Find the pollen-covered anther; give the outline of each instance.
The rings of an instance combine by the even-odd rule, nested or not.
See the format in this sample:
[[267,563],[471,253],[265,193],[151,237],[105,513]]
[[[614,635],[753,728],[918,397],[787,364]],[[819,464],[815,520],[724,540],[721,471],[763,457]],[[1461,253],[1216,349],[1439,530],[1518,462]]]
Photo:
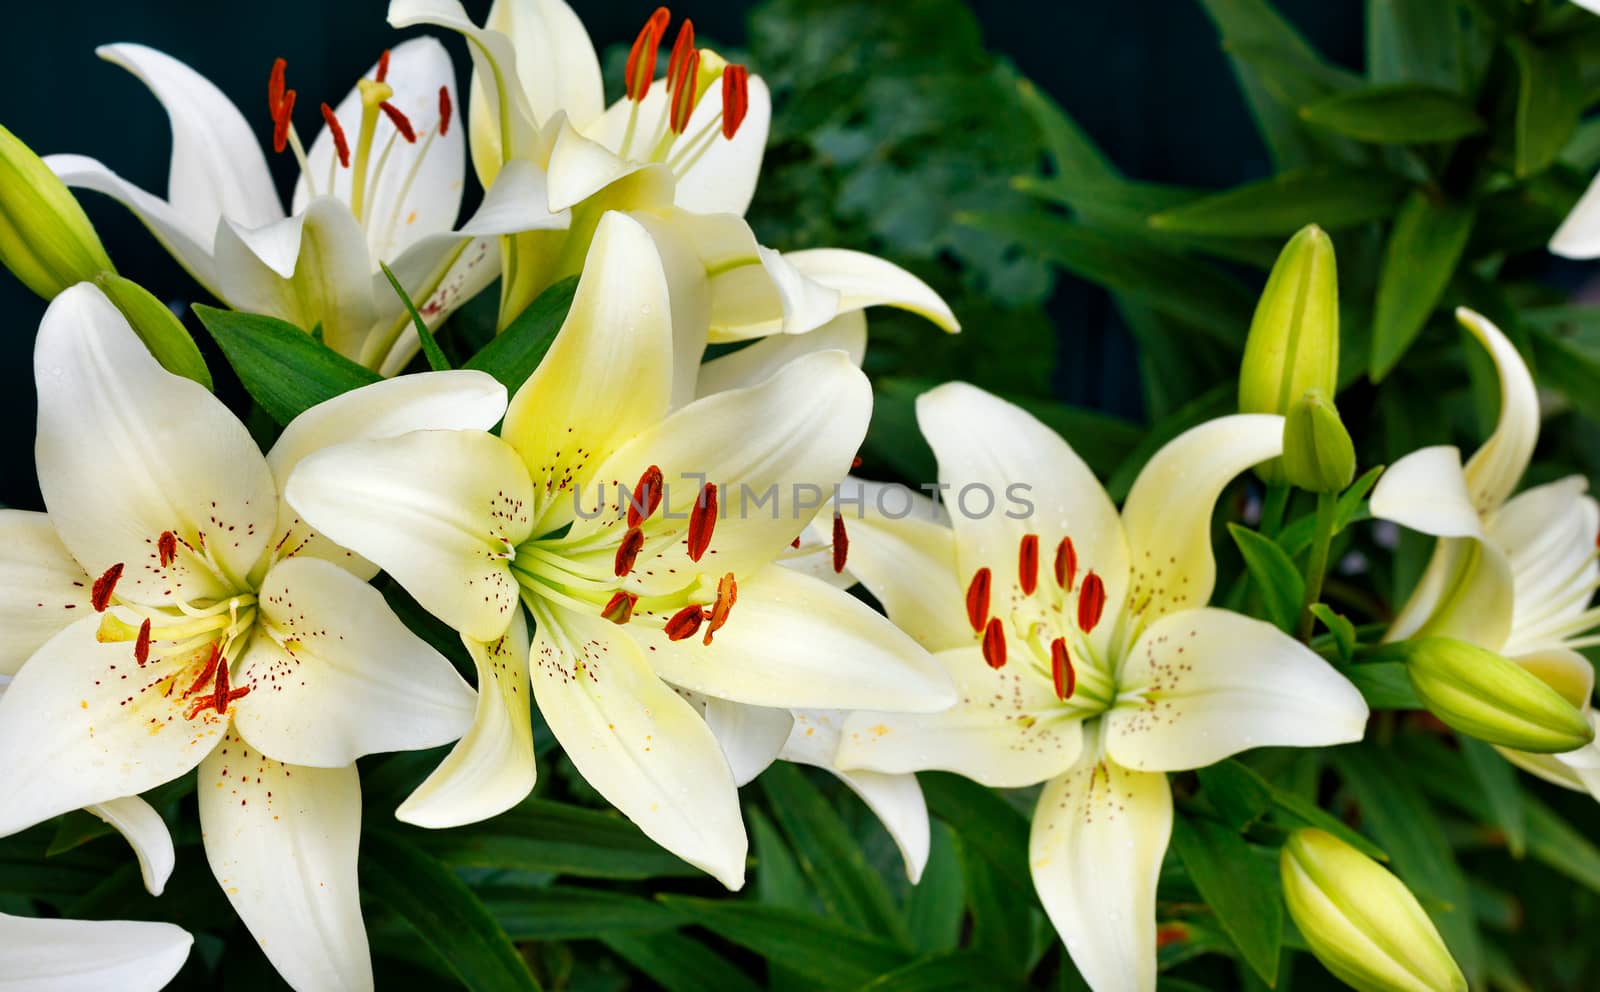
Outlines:
[[452,117],[453,107],[448,88],[442,84],[439,89],[438,105],[439,109],[439,117],[438,134],[442,137],[447,134]]
[[385,82],[390,63],[391,53],[390,49],[384,49],[379,57],[376,68],[374,77],[376,82]]
[[350,167],[351,155],[350,148],[344,131],[333,109],[325,102],[320,105],[320,111],[334,143],[337,156],[341,166],[346,168]]
[[631,527],[625,534],[616,552],[614,563],[614,574],[619,578],[626,576],[631,572],[644,543],[644,535],[641,529],[637,527]]
[[1070,537],[1063,537],[1056,550],[1054,562],[1054,571],[1057,585],[1069,593],[1073,591],[1078,563],[1074,545]]
[[645,23],[631,48],[625,69],[625,85],[627,98],[636,101],[644,100],[654,77],[655,66],[661,39],[670,20],[670,13],[665,6],[656,9]]
[[229,704],[249,694],[251,686],[243,686],[236,689],[230,688],[229,679],[229,670],[227,664],[220,664],[216,667],[214,692],[196,702],[188,713],[188,718],[192,719],[206,709],[213,709],[221,716],[227,714]]
[[692,20],[686,18],[681,24],[671,52],[667,74],[669,85],[680,79],[684,64],[690,53],[695,51],[695,33]]
[[654,515],[662,500],[664,492],[664,480],[662,470],[652,463],[642,474],[628,498],[627,520],[629,528],[636,527]]
[[722,77],[723,136],[730,141],[736,134],[748,111],[748,69],[741,65],[731,64],[725,67]]
[[1055,692],[1058,698],[1063,701],[1070,699],[1075,692],[1076,676],[1075,668],[1071,660],[1065,638],[1057,637],[1051,643],[1051,672]]
[[833,517],[832,532],[832,566],[835,573],[839,574],[843,572],[847,560],[848,550],[848,536],[842,515],[836,512]]
[[275,121],[278,114],[278,109],[284,98],[285,88],[286,60],[280,57],[274,60],[269,76],[268,93],[268,105],[269,113]]
[[184,698],[194,695],[203,686],[211,682],[218,669],[221,656],[221,646],[219,642],[214,642],[211,646],[207,661],[200,674],[183,693]]
[[697,563],[709,547],[718,517],[718,491],[715,483],[706,483],[701,492],[690,515],[687,540],[689,558]]
[[991,573],[989,568],[985,567],[977,571],[970,582],[966,594],[965,603],[969,622],[974,632],[983,632],[989,617],[991,581]]
[[104,612],[109,605],[117,583],[121,576],[124,568],[123,563],[116,563],[109,568],[98,578],[94,581],[91,587],[91,604],[96,612]]
[[703,606],[692,604],[681,609],[666,621],[664,629],[669,640],[678,641],[694,636],[700,628],[705,617]]
[[1090,633],[1098,623],[1103,613],[1105,602],[1105,592],[1103,582],[1097,574],[1091,571],[1084,577],[1078,600],[1077,619],[1079,628],[1085,633]]
[[618,590],[611,598],[602,611],[603,618],[619,625],[626,624],[631,617],[638,599],[637,595],[626,591]]
[[690,49],[684,57],[677,74],[669,76],[668,82],[671,101],[669,127],[674,134],[682,134],[687,128],[695,108],[698,92],[697,79],[699,71],[700,55],[698,50]]
[[408,117],[397,107],[392,103],[386,100],[379,104],[379,108],[389,119],[404,140],[414,144],[417,139],[416,133]]
[[273,135],[273,146],[275,152],[281,153],[287,146],[293,111],[297,97],[297,91],[291,89],[285,91],[273,115],[274,126]]
[[1031,595],[1037,589],[1039,537],[1034,534],[1027,534],[1021,540],[1019,548],[1018,568],[1019,572],[1019,586],[1024,596]]
[[149,658],[152,622],[150,618],[145,618],[141,625],[135,642],[134,655],[137,664],[142,667],[146,664]]
[[172,531],[165,531],[158,537],[157,546],[160,566],[164,568],[169,566],[176,557],[177,549],[177,537]]
[[998,670],[1005,666],[1007,658],[1007,646],[1002,621],[997,616],[989,620],[984,630],[981,643],[982,654],[989,667]]
[[712,643],[713,636],[726,622],[737,599],[737,583],[734,573],[730,572],[724,574],[719,581],[716,599],[709,614],[703,642],[707,646]]

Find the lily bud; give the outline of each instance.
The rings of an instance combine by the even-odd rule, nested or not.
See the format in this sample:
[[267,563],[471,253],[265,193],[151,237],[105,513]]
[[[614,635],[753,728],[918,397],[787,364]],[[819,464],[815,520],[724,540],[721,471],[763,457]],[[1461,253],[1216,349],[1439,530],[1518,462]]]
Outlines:
[[[1320,390],[1324,396],[1333,397],[1337,391],[1339,348],[1339,322],[1336,266],[1333,245],[1324,230],[1310,224],[1291,238],[1278,257],[1255,310],[1245,348],[1240,376],[1239,405],[1240,412],[1289,414],[1292,403],[1309,391]],[[1282,460],[1275,459],[1256,468],[1266,482],[1283,482]]]
[[1353,442],[1343,425],[1336,407],[1317,389],[1304,394],[1291,408],[1285,420],[1283,453],[1281,463],[1284,478],[1292,485],[1310,492],[1333,493],[1341,491],[1353,481],[1356,465]]
[[1595,732],[1579,709],[1534,674],[1493,652],[1462,641],[1438,636],[1407,642],[1407,672],[1415,692],[1430,712],[1455,730],[1493,744],[1533,753],[1562,753],[1582,747],[1592,740]]
[[93,278],[98,272],[115,270],[85,213],[66,186],[31,149],[0,125],[0,262],[33,291],[48,301],[70,285]]
[[1433,924],[1411,892],[1396,876],[1357,850],[1329,833],[1309,828],[1295,831],[1281,850],[1280,869],[1286,903],[1291,916],[1317,958],[1336,977],[1355,988],[1377,992],[1414,992],[1421,989],[1464,992],[1468,984]]
[[169,308],[149,292],[130,280],[110,272],[102,272],[92,280],[127,320],[134,331],[161,365],[169,371],[193,380],[210,389],[213,385],[208,369],[191,335]]

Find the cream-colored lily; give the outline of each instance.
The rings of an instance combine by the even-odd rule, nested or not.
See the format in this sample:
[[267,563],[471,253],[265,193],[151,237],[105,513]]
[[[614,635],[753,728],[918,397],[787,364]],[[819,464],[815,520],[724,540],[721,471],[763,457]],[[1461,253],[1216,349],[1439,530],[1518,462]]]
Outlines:
[[[1581,476],[1572,476],[1513,494],[1532,458],[1541,425],[1537,392],[1529,369],[1501,331],[1480,314],[1461,308],[1456,315],[1492,357],[1500,379],[1500,414],[1494,433],[1463,466],[1459,450],[1452,446],[1427,447],[1397,460],[1375,486],[1370,503],[1372,515],[1439,538],[1426,570],[1386,636],[1388,642],[1433,635],[1452,637],[1503,655],[1539,677],[1595,722],[1599,719],[1592,706],[1595,670],[1576,649],[1600,644],[1600,610],[1589,605],[1600,579],[1595,536],[1600,533],[1600,509]],[[1545,756],[1499,748],[1511,762],[1549,781],[1600,797],[1600,747],[1592,744],[1566,754]]]
[[914,515],[850,522],[850,568],[899,625],[930,650],[957,684],[961,703],[931,716],[858,712],[845,723],[837,766],[897,773],[936,768],[956,772],[996,788],[1045,784],[1033,821],[1029,855],[1039,897],[1082,975],[1097,992],[1149,992],[1156,984],[1155,902],[1157,877],[1172,825],[1172,801],[1164,772],[1197,769],[1254,746],[1327,746],[1360,739],[1368,711],[1359,693],[1316,654],[1269,624],[1207,605],[1216,577],[1210,537],[1213,504],[1234,475],[1281,452],[1283,418],[1272,415],[1233,415],[1198,426],[1161,448],[1136,479],[1121,516],[1089,469],[1062,439],[1021,409],[967,384],[952,383],[926,393],[918,402],[918,420],[936,455],[952,522]]
[[[841,352],[814,353],[755,387],[718,393],[670,413],[673,341],[665,273],[650,236],[638,222],[616,212],[601,220],[568,319],[541,365],[509,404],[500,438],[480,431],[422,431],[394,439],[339,446],[305,459],[289,482],[287,499],[315,527],[380,565],[426,608],[471,639],[496,646],[484,654],[508,689],[501,714],[480,713],[481,745],[455,762],[451,776],[483,786],[432,780],[423,787],[452,801],[409,803],[402,815],[434,826],[462,820],[456,806],[463,792],[483,791],[471,814],[481,816],[519,801],[531,784],[526,686],[565,751],[587,780],[660,844],[734,888],[742,885],[746,847],[733,774],[706,721],[672,687],[759,706],[940,708],[953,700],[947,684],[921,649],[859,600],[774,564],[846,470],[866,430],[871,395],[866,380]],[[524,630],[520,602],[536,622],[531,639]]]
[[500,274],[493,238],[505,233],[566,225],[567,217],[548,214],[542,173],[528,165],[510,169],[471,221],[455,230],[464,180],[464,139],[456,117],[455,71],[442,44],[426,37],[405,42],[385,54],[336,106],[322,105],[322,127],[308,150],[302,145],[292,121],[297,93],[286,85],[282,59],[274,66],[267,91],[276,151],[292,150],[302,166],[287,217],[247,118],[211,82],[171,56],[134,43],[102,46],[97,54],[137,75],[160,100],[172,124],[173,150],[168,196],[164,201],[124,180],[98,161],[78,155],[50,155],[45,162],[69,185],[104,192],[131,208],[169,252],[207,289],[233,308],[275,315],[309,331],[318,326],[329,347],[388,376],[401,370],[420,346],[401,302],[377,266],[386,261],[433,327]]
[[169,923],[26,918],[0,913],[0,988],[8,992],[100,992],[109,988],[131,992],[156,992],[174,978],[187,959],[193,940],[186,931]]
[[742,218],[755,189],[770,122],[771,98],[763,79],[695,44],[690,22],[680,26],[664,78],[656,78],[657,53],[669,24],[664,7],[645,22],[628,63],[626,95],[605,109],[597,56],[581,22],[564,0],[495,0],[484,27],[475,26],[456,0],[391,0],[388,17],[393,26],[433,25],[458,31],[468,40],[475,67],[469,125],[473,163],[486,185],[513,162],[533,162],[548,173],[549,211],[571,213],[570,230],[533,232],[506,240],[501,322],[507,321],[549,284],[579,271],[598,220],[607,210],[625,210],[650,229],[660,248],[670,283],[679,363],[675,401],[680,404],[695,395],[691,373],[706,343],[812,330],[845,313],[880,304],[908,308],[953,333],[960,326],[942,299],[920,279],[884,260],[856,251],[818,249],[782,254],[760,246]]
[[458,738],[471,724],[474,695],[444,658],[405,628],[367,581],[377,569],[306,528],[280,500],[280,488],[297,461],[326,444],[429,427],[488,427],[500,417],[505,389],[478,372],[411,375],[346,394],[300,415],[264,458],[242,424],[205,388],[161,369],[111,303],[91,284],[79,284],[56,297],[41,324],[34,358],[39,400],[37,463],[48,515],[5,510],[0,523],[0,672],[15,675],[0,705],[0,836],[72,809],[118,803],[197,768],[207,858],[231,903],[285,979],[296,988],[371,987],[372,978],[355,877],[361,798],[354,763],[363,754],[437,746]]

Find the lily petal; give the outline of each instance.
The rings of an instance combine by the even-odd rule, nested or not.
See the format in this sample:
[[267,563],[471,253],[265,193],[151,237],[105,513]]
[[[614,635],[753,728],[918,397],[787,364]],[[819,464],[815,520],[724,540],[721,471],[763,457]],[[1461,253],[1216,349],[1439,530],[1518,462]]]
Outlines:
[[194,939],[186,931],[169,923],[25,918],[0,913],[0,972],[6,992],[98,992],[111,988],[133,992],[157,992],[175,977],[186,961]]
[[[266,548],[277,512],[272,477],[253,439],[223,403],[199,384],[166,371],[156,362],[117,309],[91,284],[78,284],[55,297],[41,323],[34,357],[39,406],[36,457],[40,486],[56,530],[73,557],[96,577],[115,564],[126,564],[116,594],[141,602],[156,604],[229,594]],[[160,567],[157,542],[169,530],[180,540],[179,555],[166,567]],[[203,564],[202,557],[220,565],[226,583]]]
[[[1600,257],[1600,176],[1598,174],[1551,238],[1548,247],[1553,254],[1572,259],[1589,259]],[[1600,3],[1595,0],[1574,0],[1579,5],[1600,14]]]
[[13,509],[0,509],[0,675],[14,675],[41,645],[91,610],[89,595],[91,580],[61,542],[47,514]]
[[1147,624],[1172,611],[1203,606],[1210,598],[1215,581],[1215,561],[1212,550],[1211,523],[1216,501],[1231,480],[1250,467],[1282,453],[1283,418],[1271,415],[1247,414],[1221,417],[1186,431],[1160,449],[1140,472],[1131,489],[1122,513],[1133,574],[1127,607]]
[[604,144],[585,136],[563,118],[550,154],[548,175],[549,191],[549,208],[553,213],[570,209],[624,178],[646,171],[660,173],[663,181],[670,180],[671,174],[664,166],[619,156]]
[[1419,636],[1446,636],[1500,651],[1512,631],[1515,581],[1505,555],[1492,544],[1467,538],[1440,539],[1419,583],[1383,638],[1387,643]]
[[532,697],[528,671],[530,642],[527,622],[519,610],[505,636],[489,644],[463,638],[476,666],[478,685],[477,707],[471,729],[432,774],[397,808],[396,817],[403,822],[434,829],[465,825],[493,817],[515,806],[531,793],[536,777],[531,716]]
[[217,880],[238,915],[284,980],[293,988],[372,989],[373,981],[368,944],[360,907],[356,870],[362,806],[356,767],[322,769],[286,765],[261,755],[232,733],[201,766],[197,791],[207,859]]
[[135,852],[145,887],[153,896],[160,896],[175,866],[175,852],[170,833],[164,820],[147,802],[135,795],[85,807],[87,811],[114,828],[125,838]]
[[[569,5],[561,0],[494,0],[484,27],[508,36],[515,54],[516,72],[535,119],[542,126],[558,112],[565,111],[567,118],[582,126],[600,116],[605,106],[601,71],[598,56],[581,20]],[[498,152],[497,128],[486,128],[486,136]],[[474,117],[474,129],[482,116],[486,125],[491,122],[480,113]]]
[[1578,633],[1570,628],[1587,622],[1586,611],[1600,576],[1600,564],[1595,553],[1595,536],[1600,530],[1600,507],[1587,493],[1587,481],[1579,475],[1529,489],[1510,499],[1488,525],[1489,539],[1506,554],[1513,573],[1515,600],[1512,629],[1504,653],[1512,655],[1558,643],[1563,634]]
[[504,634],[518,605],[518,590],[509,570],[514,547],[530,536],[533,489],[517,451],[497,437],[477,431],[418,431],[400,437],[354,442],[325,449],[302,460],[286,484],[285,497],[307,524],[386,570],[429,611],[466,635],[487,642]]
[[822,248],[783,253],[783,258],[805,277],[839,293],[841,312],[858,310],[873,306],[886,305],[910,311],[926,318],[947,332],[954,333],[960,330],[960,324],[944,300],[922,280],[885,259],[858,251]]
[[1049,783],[1042,792],[1032,825],[1029,856],[1038,896],[1077,968],[1091,988],[1129,992],[1152,992],[1156,987],[1155,899],[1158,875],[1173,825],[1171,792],[1164,775],[1128,771],[1109,761],[1087,761]]
[[691,695],[703,700],[706,722],[718,740],[728,760],[736,785],[742,787],[755,779],[777,758],[784,747],[794,726],[794,717],[788,709],[754,706],[696,694]]
[[1465,308],[1457,308],[1457,318],[1481,343],[1495,363],[1501,386],[1501,402],[1499,419],[1494,433],[1467,462],[1465,473],[1469,490],[1480,513],[1487,513],[1505,502],[1526,470],[1538,440],[1540,420],[1537,392],[1531,374],[1516,349],[1499,329],[1480,314]]
[[696,394],[701,397],[731,389],[748,387],[764,381],[790,362],[816,351],[844,350],[856,366],[861,366],[867,345],[867,326],[864,314],[853,312],[838,316],[813,332],[802,335],[773,335],[704,363],[699,367]]
[[1224,610],[1208,608],[1171,613],[1149,626],[1133,646],[1119,676],[1118,689],[1123,696],[1142,691],[1143,699],[1120,703],[1106,716],[1105,741],[1108,754],[1117,764],[1138,771],[1180,771],[1207,766],[1246,749],[1261,746],[1329,746],[1361,740],[1369,710],[1358,690],[1311,650],[1270,624]]
[[928,770],[950,770],[995,788],[1032,786],[1072,768],[1083,751],[1082,715],[1062,707],[1048,680],[1021,663],[992,670],[975,646],[934,654],[956,685],[961,701],[942,712],[923,714],[859,711],[846,717],[834,765],[845,771],[861,769],[897,774]]
[[747,846],[732,773],[716,739],[698,711],[655,677],[638,645],[617,626],[599,618],[551,607],[536,612],[537,628],[530,661],[535,698],[553,733],[586,781],[664,848],[714,876],[732,891],[742,887]]
[[1371,495],[1370,508],[1373,516],[1427,534],[1440,537],[1482,537],[1483,531],[1478,511],[1470,496],[1458,449],[1451,446],[1435,446],[1414,451],[1400,458],[1383,473]]
[[[747,82],[748,112],[732,140],[716,135],[703,152],[692,159],[672,166],[678,177],[676,205],[697,213],[730,213],[743,216],[748,209],[757,185],[771,122],[771,95],[767,84],[759,75],[751,74]],[[721,102],[714,92],[702,98],[685,129],[685,136],[698,135],[704,128],[721,126],[712,123],[722,112]]]

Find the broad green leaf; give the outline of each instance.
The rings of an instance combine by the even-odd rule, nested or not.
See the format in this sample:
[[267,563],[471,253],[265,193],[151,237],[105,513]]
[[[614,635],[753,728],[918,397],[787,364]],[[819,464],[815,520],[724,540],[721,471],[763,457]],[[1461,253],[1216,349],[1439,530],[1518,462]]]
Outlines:
[[709,988],[724,992],[759,992],[760,986],[736,966],[698,941],[678,933],[610,934],[600,937],[601,942],[640,971],[654,985],[658,985],[670,992],[703,992]]
[[1332,636],[1341,661],[1350,662],[1357,643],[1354,625],[1345,617],[1323,603],[1311,605],[1310,610],[1328,631]]
[[1231,759],[1197,771],[1204,791],[1230,818],[1249,812],[1249,817],[1241,821],[1241,826],[1260,815],[1259,810],[1268,804],[1285,814],[1298,825],[1312,826],[1333,834],[1369,856],[1381,861],[1388,861],[1388,855],[1383,849],[1317,805],[1288,790],[1278,788],[1251,768],[1236,759]]
[[1301,168],[1213,195],[1151,217],[1150,225],[1158,230],[1237,236],[1257,235],[1287,237],[1312,222],[1332,230],[1383,220],[1391,215],[1405,191],[1405,181],[1389,173],[1340,166],[1320,165]]
[[407,832],[408,838],[451,867],[477,867],[546,872],[583,877],[622,879],[697,876],[701,873],[659,847],[621,816],[539,799],[529,799],[504,814],[478,824],[452,830]]
[[[750,805],[747,810],[756,863],[754,875],[756,899],[764,904],[799,910],[812,910],[815,900],[803,874],[777,828],[758,806]],[[768,982],[771,992],[805,992],[810,984],[799,976],[776,965],[768,968]]]
[[1243,557],[1248,571],[1265,604],[1268,616],[1274,624],[1286,632],[1294,631],[1306,593],[1305,582],[1289,555],[1274,541],[1250,529],[1230,523],[1228,529]]
[[1435,308],[1461,260],[1475,218],[1473,208],[1437,200],[1425,190],[1412,191],[1397,216],[1384,253],[1378,290],[1369,373],[1374,382],[1380,381],[1390,372],[1413,342]]
[[931,813],[948,824],[962,841],[964,847],[981,855],[999,872],[1003,885],[1012,892],[1031,892],[1031,873],[1027,859],[1029,824],[1017,810],[992,791],[972,781],[949,773],[931,772],[918,776]]
[[1015,84],[1019,102],[1035,122],[1059,176],[1072,180],[1094,178],[1110,180],[1120,178],[1117,170],[1076,122],[1049,96],[1025,79],[1018,79]]
[[578,277],[574,276],[556,283],[544,291],[488,344],[462,367],[489,373],[507,387],[508,392],[514,394],[540,364],[564,323],[577,287]]
[[168,371],[195,381],[209,389],[213,388],[212,377],[192,336],[175,314],[162,302],[139,285],[112,272],[101,272],[93,278],[95,283],[126,318],[133,329],[160,364]]
[[504,931],[470,889],[440,864],[404,839],[376,830],[363,835],[361,857],[363,888],[406,919],[467,987],[474,990],[535,990],[540,987]]
[[195,304],[193,310],[218,344],[247,391],[279,425],[284,425],[310,407],[343,393],[381,380],[380,375],[333,351],[296,326],[273,317],[223,310]]
[[988,957],[1002,974],[1020,978],[1030,970],[1033,940],[1032,925],[1034,899],[1031,878],[1024,889],[1015,889],[1007,882],[1004,874],[977,846],[972,835],[962,834],[961,853],[964,881],[971,921],[967,947]]
[[1283,907],[1278,876],[1271,863],[1257,855],[1235,830],[1208,819],[1179,816],[1174,820],[1172,842],[1197,889],[1250,967],[1270,986],[1276,982],[1283,925]]
[[511,939],[517,941],[592,939],[613,934],[663,931],[673,929],[689,922],[659,903],[634,895],[595,889],[555,886],[544,888],[501,886],[490,886],[478,890],[479,898]]
[[863,986],[859,992],[971,992],[975,989],[1022,989],[1021,982],[1009,982],[995,973],[995,962],[990,958],[967,949],[918,959]]
[[923,952],[931,953],[953,951],[959,944],[962,921],[965,913],[965,896],[962,868],[955,834],[944,822],[936,820],[930,823],[931,842],[929,859],[920,880],[907,897],[905,917],[914,945]]
[[1535,326],[1531,335],[1533,357],[1539,368],[1541,385],[1557,389],[1585,415],[1600,422],[1600,352],[1584,347],[1545,328]]
[[807,978],[821,988],[855,988],[905,964],[912,955],[892,943],[860,933],[833,920],[801,911],[743,901],[664,895],[657,897],[669,908],[694,920],[695,924],[757,954],[776,965]]
[[1369,78],[1378,83],[1421,83],[1451,91],[1460,91],[1464,82],[1460,60],[1462,44],[1461,12],[1450,2],[1440,3],[1435,0],[1367,0],[1367,66]]
[[1402,662],[1363,662],[1350,665],[1337,667],[1361,693],[1370,708],[1393,710],[1419,710],[1424,708],[1413,687]]
[[1338,93],[1300,108],[1301,118],[1358,141],[1381,144],[1418,144],[1454,141],[1486,130],[1486,124],[1469,102],[1454,93],[1432,87],[1409,84],[1395,84]]
[[1518,84],[1515,116],[1514,167],[1517,177],[1527,177],[1543,170],[1555,160],[1575,131],[1583,112],[1583,95],[1578,84],[1577,70],[1565,53],[1549,48],[1541,48],[1523,37],[1512,37],[1507,41],[1517,66]]
[[1457,735],[1463,758],[1482,792],[1492,822],[1504,832],[1507,848],[1514,858],[1521,859],[1526,849],[1527,820],[1523,797],[1516,770],[1488,744],[1464,735]]

